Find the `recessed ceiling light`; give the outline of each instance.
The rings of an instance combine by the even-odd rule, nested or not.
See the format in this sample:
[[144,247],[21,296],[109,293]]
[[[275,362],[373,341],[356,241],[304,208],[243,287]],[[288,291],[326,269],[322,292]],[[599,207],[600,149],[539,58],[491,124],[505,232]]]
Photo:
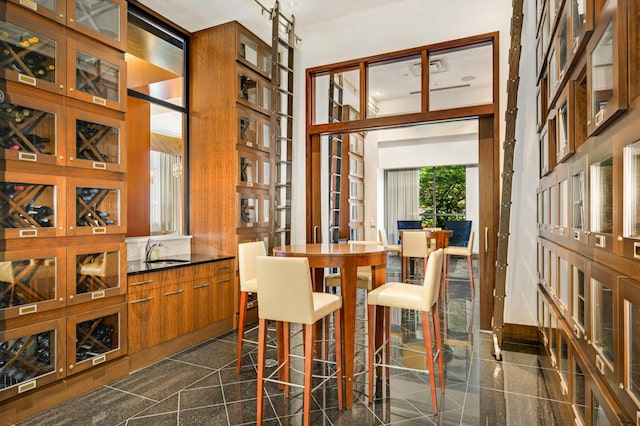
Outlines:
[[291,6],[295,6],[299,3],[296,1],[288,1],[288,5]]
[[476,79],[476,77],[472,75],[466,75],[468,76],[463,76],[461,79],[461,81],[466,81],[464,82],[472,81]]

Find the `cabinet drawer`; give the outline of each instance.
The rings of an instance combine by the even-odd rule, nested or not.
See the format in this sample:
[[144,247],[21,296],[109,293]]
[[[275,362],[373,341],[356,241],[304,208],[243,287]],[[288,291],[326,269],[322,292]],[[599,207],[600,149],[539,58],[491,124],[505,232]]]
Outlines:
[[160,344],[162,341],[161,330],[162,332],[162,316],[163,306],[161,305],[160,292],[160,288],[142,290],[134,294],[129,294],[127,298],[128,304],[128,318],[129,322],[128,333],[128,343],[129,353],[133,354]]

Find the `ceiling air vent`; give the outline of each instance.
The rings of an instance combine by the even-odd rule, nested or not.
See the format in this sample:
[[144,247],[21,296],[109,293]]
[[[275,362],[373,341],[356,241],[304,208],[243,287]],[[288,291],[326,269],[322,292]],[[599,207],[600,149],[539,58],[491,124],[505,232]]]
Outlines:
[[[433,59],[429,61],[429,68],[430,74],[442,73],[448,71],[448,68],[444,58],[439,59]],[[417,77],[421,77],[421,62],[416,62],[409,65],[410,71],[413,76]]]

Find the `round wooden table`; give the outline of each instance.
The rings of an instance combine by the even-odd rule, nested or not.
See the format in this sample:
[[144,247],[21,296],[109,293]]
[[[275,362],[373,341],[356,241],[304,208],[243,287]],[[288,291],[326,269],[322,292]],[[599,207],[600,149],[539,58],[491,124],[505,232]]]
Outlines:
[[[351,409],[353,402],[353,384],[355,349],[355,328],[357,268],[361,266],[370,266],[372,270],[372,284],[374,288],[386,282],[386,249],[382,246],[374,244],[304,244],[278,247],[273,248],[273,256],[292,257],[307,257],[311,268],[315,269],[314,281],[318,288],[322,282],[323,274],[323,268],[339,268],[341,279],[341,293],[343,301],[343,339],[345,388],[346,408]],[[381,340],[381,336],[376,336],[376,340]],[[378,326],[377,331],[382,329]]]

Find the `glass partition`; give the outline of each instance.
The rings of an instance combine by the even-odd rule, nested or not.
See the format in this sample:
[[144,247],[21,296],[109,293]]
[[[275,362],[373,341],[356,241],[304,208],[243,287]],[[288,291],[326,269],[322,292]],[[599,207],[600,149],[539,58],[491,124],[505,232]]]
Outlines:
[[[372,106],[371,117],[377,117],[413,113],[422,111],[422,86],[421,82],[422,77],[421,54],[401,59],[369,64],[367,68],[368,76],[368,97],[371,101]],[[432,74],[431,61],[429,67]]]
[[491,43],[483,43],[481,44],[432,53],[429,53],[429,110],[431,111],[477,105],[489,104],[493,102],[493,47]]

